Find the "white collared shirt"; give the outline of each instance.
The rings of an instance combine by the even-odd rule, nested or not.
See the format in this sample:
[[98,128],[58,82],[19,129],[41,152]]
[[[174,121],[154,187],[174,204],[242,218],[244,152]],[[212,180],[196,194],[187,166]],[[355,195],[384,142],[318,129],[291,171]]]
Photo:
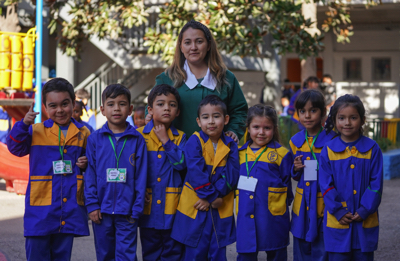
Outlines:
[[[191,71],[187,61],[186,59],[184,66],[184,70],[186,71],[187,78],[185,82],[189,89],[194,89],[199,83],[195,76]],[[213,90],[216,88],[217,82],[215,78],[211,75],[209,68],[208,67],[207,73],[201,82],[201,85],[211,90]]]

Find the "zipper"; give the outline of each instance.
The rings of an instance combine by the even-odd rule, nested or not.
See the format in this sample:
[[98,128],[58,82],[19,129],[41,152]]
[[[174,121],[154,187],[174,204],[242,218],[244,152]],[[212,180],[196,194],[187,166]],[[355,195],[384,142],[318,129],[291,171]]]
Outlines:
[[[115,184],[113,184],[114,190],[113,205],[113,210],[112,214],[114,214],[115,210],[115,206],[116,192],[116,182],[112,182]],[[118,140],[114,139],[116,140],[116,145],[115,147],[117,152],[118,146]],[[116,161],[116,159],[114,160]],[[116,162],[115,163],[116,166]]]

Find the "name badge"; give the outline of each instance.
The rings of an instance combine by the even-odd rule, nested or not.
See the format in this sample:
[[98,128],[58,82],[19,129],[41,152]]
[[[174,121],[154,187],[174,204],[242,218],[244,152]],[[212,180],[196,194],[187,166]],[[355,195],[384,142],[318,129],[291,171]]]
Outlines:
[[315,160],[304,160],[304,166],[305,164],[304,171],[304,180],[307,181],[316,181],[317,179],[317,161]]
[[63,160],[65,161],[60,160],[58,161],[53,161],[53,174],[71,174],[72,172],[72,165],[70,160]]
[[127,169],[125,168],[118,168],[120,169],[112,168],[108,168],[107,171],[107,182],[116,182],[125,183],[126,181],[126,175]]
[[256,187],[258,180],[257,178],[250,178],[246,176],[242,176],[242,174],[239,178],[239,180],[237,188],[243,190],[249,191],[251,192],[255,192]]

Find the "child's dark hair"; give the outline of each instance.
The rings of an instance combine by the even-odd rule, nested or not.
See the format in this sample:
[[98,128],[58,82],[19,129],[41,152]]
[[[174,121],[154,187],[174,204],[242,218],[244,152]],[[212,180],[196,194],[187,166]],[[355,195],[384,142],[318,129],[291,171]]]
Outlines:
[[82,109],[83,111],[84,105],[82,101],[81,101],[75,101],[75,106],[79,106],[81,111]]
[[102,104],[104,105],[105,102],[107,98],[111,98],[113,99],[121,95],[125,95],[128,101],[128,102],[130,106],[131,100],[131,94],[128,88],[120,84],[110,84],[112,85],[108,85],[104,90],[102,94]]
[[311,76],[307,78],[306,81],[307,83],[310,82],[318,83],[319,85],[320,81],[317,77],[313,76]]
[[[246,125],[248,129],[254,117],[265,117],[269,119],[273,124],[274,128],[274,132],[272,140],[278,142],[279,144],[280,140],[278,128],[278,117],[276,111],[272,106],[262,104],[258,104],[249,108],[247,116]],[[248,131],[246,139],[248,140],[252,139],[250,138],[250,134]]]
[[201,108],[207,105],[218,106],[220,107],[223,113],[223,117],[227,115],[227,107],[225,103],[223,102],[221,98],[216,95],[207,95],[200,103],[198,106],[197,113],[197,115],[200,119]]
[[350,106],[354,107],[357,111],[360,117],[362,123],[360,127],[360,135],[364,134],[363,133],[363,129],[362,126],[365,122],[365,108],[362,102],[358,96],[349,94],[347,94],[342,96],[337,99],[332,107],[330,112],[330,116],[332,120],[334,125],[336,126],[336,117],[340,109]]
[[62,78],[54,78],[45,83],[43,87],[42,92],[42,101],[45,106],[46,106],[46,97],[47,93],[54,92],[67,92],[71,98],[72,102],[76,101],[75,100],[75,96],[74,89],[71,83],[69,83],[66,79]]
[[151,91],[148,97],[148,107],[149,105],[152,109],[153,108],[153,104],[157,96],[163,95],[168,96],[166,95],[171,94],[175,96],[178,106],[178,110],[180,106],[180,97],[179,93],[176,88],[173,87],[167,84],[161,84],[156,86],[151,90]]
[[304,91],[298,96],[298,97],[295,103],[295,106],[297,113],[306,106],[307,102],[310,101],[312,105],[313,108],[319,108],[321,111],[321,118],[323,118],[326,114],[326,108],[324,95],[319,91],[316,89],[308,89]]
[[135,108],[134,111],[134,112],[138,112],[141,111],[145,112],[145,106],[139,106]]

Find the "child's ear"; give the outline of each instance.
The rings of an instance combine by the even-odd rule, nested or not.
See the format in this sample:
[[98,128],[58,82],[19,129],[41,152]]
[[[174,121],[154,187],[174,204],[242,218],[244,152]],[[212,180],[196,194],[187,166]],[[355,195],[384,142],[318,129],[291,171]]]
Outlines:
[[103,116],[106,116],[104,112],[104,107],[102,106],[100,106],[100,110]]
[[197,117],[196,120],[199,127],[201,128],[201,125],[199,117]]
[[129,110],[129,115],[132,115],[133,109],[133,104],[131,104]]
[[176,117],[178,117],[180,113],[180,109],[178,109],[176,115]]
[[150,106],[147,107],[148,110],[148,114],[153,115],[153,108]]
[[224,124],[225,125],[227,125],[229,122],[229,115],[225,115]]
[[366,117],[364,116],[362,120],[361,125],[362,127],[364,125],[366,121]]

